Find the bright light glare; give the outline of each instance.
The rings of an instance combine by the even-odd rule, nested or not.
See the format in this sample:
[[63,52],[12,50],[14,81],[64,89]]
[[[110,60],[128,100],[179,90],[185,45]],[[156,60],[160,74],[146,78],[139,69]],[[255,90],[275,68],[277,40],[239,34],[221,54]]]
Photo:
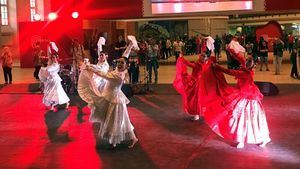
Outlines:
[[79,13],[75,11],[75,12],[72,13],[72,17],[75,19],[77,19],[79,17]]
[[40,21],[41,20],[41,16],[39,14],[35,14],[34,17],[35,22],[36,21]]
[[253,5],[252,7],[253,3],[254,2],[249,1],[247,2],[245,2],[245,9],[249,10],[254,8],[253,7]]
[[57,14],[52,12],[50,14],[49,12],[48,18],[51,22],[52,21],[56,19],[57,18]]

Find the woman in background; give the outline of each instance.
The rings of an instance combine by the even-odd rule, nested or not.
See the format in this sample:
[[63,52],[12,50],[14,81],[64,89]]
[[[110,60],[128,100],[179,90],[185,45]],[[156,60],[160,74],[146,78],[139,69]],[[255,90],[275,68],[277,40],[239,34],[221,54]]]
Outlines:
[[262,71],[262,68],[264,64],[266,67],[266,71],[269,71],[268,64],[268,45],[266,41],[261,37],[259,44],[259,48],[260,62],[260,69],[258,70]]
[[291,54],[290,59],[292,66],[290,76],[293,78],[299,79],[297,78],[299,78],[298,74],[297,65],[297,49],[294,47],[292,50]]
[[12,54],[9,47],[8,48],[7,46],[3,48],[3,53],[1,55],[0,59],[2,62],[2,66],[4,74],[5,84],[11,84],[12,82],[12,69],[13,61]]

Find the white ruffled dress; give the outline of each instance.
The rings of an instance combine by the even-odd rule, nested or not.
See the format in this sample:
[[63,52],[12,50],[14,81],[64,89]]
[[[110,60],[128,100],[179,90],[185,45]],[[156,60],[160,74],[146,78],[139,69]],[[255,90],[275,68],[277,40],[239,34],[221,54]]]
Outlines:
[[[92,97],[91,96],[95,97],[103,95],[102,94],[103,89],[104,91],[104,87],[107,82],[107,80],[95,74],[92,74],[85,70],[85,65],[84,65],[78,79],[78,93],[81,98],[86,102],[89,103],[93,103]],[[99,71],[106,73],[109,71],[109,65],[106,60],[105,62],[101,63],[99,63],[96,65],[91,65]]]
[[41,68],[39,73],[39,77],[44,84],[44,89],[43,94],[44,92],[43,103],[47,106],[52,106],[64,104],[68,103],[70,100],[66,93],[65,92],[61,84],[62,79],[60,77],[58,74],[60,68],[59,64],[55,63],[52,64],[47,66],[48,67],[43,67]]
[[[126,71],[120,72],[116,69],[117,70],[111,72],[107,72],[99,71],[99,75],[89,73],[86,69],[81,72],[79,83],[78,82],[78,86],[82,86],[78,90],[78,92],[82,98],[84,100],[88,103],[91,110],[90,121],[95,123],[100,123],[100,128],[98,134],[98,138],[106,140],[111,144],[115,145],[120,143],[125,140],[130,140],[135,139],[134,128],[130,121],[126,105],[130,102],[121,90],[125,77]],[[106,80],[105,85],[99,96],[95,91],[95,88],[91,84],[95,83],[94,80],[94,76],[99,76]],[[83,89],[83,85],[89,88],[85,88]]]

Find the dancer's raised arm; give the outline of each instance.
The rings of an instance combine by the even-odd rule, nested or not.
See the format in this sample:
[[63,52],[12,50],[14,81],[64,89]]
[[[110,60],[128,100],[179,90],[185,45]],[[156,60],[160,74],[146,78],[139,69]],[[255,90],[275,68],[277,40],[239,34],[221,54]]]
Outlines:
[[238,76],[243,74],[243,70],[235,70],[227,69],[217,64],[214,64],[213,67],[216,71],[220,71],[232,76]]
[[122,81],[123,80],[119,77],[121,76],[118,76],[115,74],[108,72],[104,72],[96,69],[95,67],[91,66],[87,66],[86,69],[90,72],[94,73],[99,76],[107,80],[115,80],[120,81],[118,80]]
[[183,63],[187,66],[193,68],[195,67],[195,63],[193,63],[185,59],[182,53],[181,52],[179,59],[180,57],[180,59],[182,62]]

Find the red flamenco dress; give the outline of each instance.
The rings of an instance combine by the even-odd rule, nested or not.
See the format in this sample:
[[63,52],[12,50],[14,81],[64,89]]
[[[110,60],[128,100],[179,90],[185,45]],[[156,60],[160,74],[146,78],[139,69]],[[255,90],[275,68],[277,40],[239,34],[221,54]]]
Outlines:
[[[192,115],[201,115],[202,117],[202,106],[200,101],[201,99],[201,89],[202,83],[203,83],[201,79],[202,69],[202,62],[199,60],[193,63],[186,60],[182,57],[179,57],[176,64],[176,74],[175,79],[173,83],[175,90],[182,95],[183,105],[184,110],[187,114]],[[190,75],[187,71],[187,66],[192,68],[192,72]]]
[[[222,102],[222,106],[224,107],[226,111],[220,111],[215,114],[222,114],[219,119],[211,120],[215,123],[209,123],[210,126],[217,134],[226,139],[232,140],[242,144],[247,143],[254,144],[258,144],[262,143],[263,146],[271,140],[269,136],[269,131],[265,113],[261,101],[263,96],[257,87],[254,83],[253,78],[253,71],[250,69],[248,69],[244,66],[238,70],[232,70],[226,69],[216,64],[215,68],[215,72],[222,72],[234,76],[237,80],[237,90],[233,90],[232,94],[222,95],[219,96],[224,98],[222,99],[228,102]],[[231,53],[241,61],[239,54],[235,53],[234,51],[230,50]],[[242,65],[246,65],[243,61]]]

